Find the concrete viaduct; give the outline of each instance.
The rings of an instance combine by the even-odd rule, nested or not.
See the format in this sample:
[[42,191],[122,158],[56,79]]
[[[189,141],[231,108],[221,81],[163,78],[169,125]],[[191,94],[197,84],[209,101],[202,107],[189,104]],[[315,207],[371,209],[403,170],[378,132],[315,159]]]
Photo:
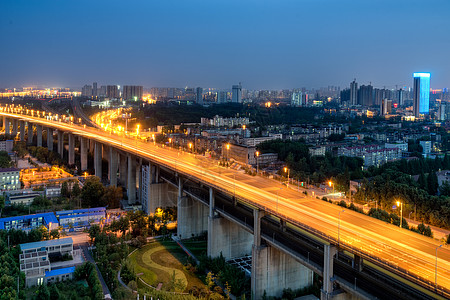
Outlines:
[[[102,159],[108,160],[108,180],[111,185],[121,184],[127,190],[128,204],[132,205],[140,202],[147,213],[154,212],[156,208],[177,205],[178,223],[177,234],[179,238],[187,238],[207,231],[207,255],[215,257],[221,254],[227,259],[251,255],[251,285],[252,299],[261,299],[263,295],[280,297],[284,288],[298,289],[312,285],[314,272],[322,278],[321,299],[381,299],[385,298],[406,299],[427,299],[446,298],[421,287],[417,283],[400,280],[396,274],[388,272],[380,272],[378,268],[369,263],[363,267],[363,255],[346,251],[340,251],[337,257],[338,248],[334,242],[319,234],[315,235],[276,216],[218,186],[203,181],[180,169],[174,169],[136,153],[125,151],[118,146],[113,146],[88,134],[62,129],[55,120],[53,124],[22,116],[2,113],[4,132],[30,144],[43,147],[43,132],[46,132],[46,147],[54,152],[54,137],[57,141],[55,150],[63,157],[66,141],[68,164],[75,164],[76,139],[77,141],[81,171],[88,170],[88,152],[93,152],[95,175],[102,178]],[[338,283],[341,289],[335,289]]]

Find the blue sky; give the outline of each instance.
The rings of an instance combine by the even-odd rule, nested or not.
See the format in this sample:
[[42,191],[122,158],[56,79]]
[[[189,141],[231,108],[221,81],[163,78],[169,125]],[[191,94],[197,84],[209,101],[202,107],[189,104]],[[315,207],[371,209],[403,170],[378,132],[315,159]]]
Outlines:
[[159,86],[194,86],[228,88],[240,81],[248,89],[274,89],[336,85],[345,86],[354,78],[362,84],[371,83],[377,87],[412,86],[412,72],[427,71],[432,73],[431,86],[435,88],[450,87],[450,0],[390,0],[339,1],[329,0],[264,1],[242,0],[191,0],[178,1],[172,0],[133,0],[124,1],[81,0],[65,1],[3,0],[0,4],[0,34],[2,41],[0,48],[0,88],[27,85],[66,86],[77,87],[96,81],[100,84],[140,84],[146,87]]

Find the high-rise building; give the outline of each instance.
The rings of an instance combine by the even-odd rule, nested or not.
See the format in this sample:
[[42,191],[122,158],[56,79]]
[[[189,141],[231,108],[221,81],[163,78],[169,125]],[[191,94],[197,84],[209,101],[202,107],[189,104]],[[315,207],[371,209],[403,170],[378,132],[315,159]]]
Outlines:
[[404,102],[404,96],[403,89],[400,88],[397,92],[398,94],[398,104],[399,106],[403,106]]
[[369,84],[370,85],[361,85],[358,92],[358,99],[359,97],[358,103],[364,106],[368,107],[373,105],[373,86]]
[[106,96],[111,99],[116,99],[120,98],[119,87],[116,85],[107,85],[106,88]]
[[358,91],[358,85],[356,81],[356,79],[354,79],[354,81],[350,83],[350,105],[357,105],[358,103],[357,93]]
[[93,82],[92,95],[93,97],[97,97],[98,95],[97,82]]
[[92,97],[93,93],[92,95],[92,86],[90,85],[84,85],[82,89],[82,96],[91,97]]
[[381,103],[380,109],[380,113],[383,117],[384,116],[388,114],[392,113],[392,101],[393,100],[383,99]]
[[294,92],[292,94],[291,102],[291,106],[297,107],[302,106],[302,92],[299,90],[294,90]]
[[238,84],[240,85],[233,85],[232,88],[232,102],[235,103],[241,103],[242,87],[240,83]]
[[437,119],[440,121],[445,121],[447,119],[446,108],[446,104],[441,101],[440,100],[439,108],[437,114]]
[[202,105],[203,105],[203,89],[201,87],[197,87],[196,90],[196,103]]
[[422,114],[429,114],[429,108],[430,86],[430,73],[413,73],[414,81],[414,91],[413,104],[414,116],[418,117]]
[[227,92],[225,91],[218,91],[217,94],[217,102],[218,104],[222,104],[227,102]]
[[100,97],[106,97],[106,86],[102,85],[99,90],[98,95]]
[[123,87],[123,100],[142,100],[143,94],[143,86],[125,85]]

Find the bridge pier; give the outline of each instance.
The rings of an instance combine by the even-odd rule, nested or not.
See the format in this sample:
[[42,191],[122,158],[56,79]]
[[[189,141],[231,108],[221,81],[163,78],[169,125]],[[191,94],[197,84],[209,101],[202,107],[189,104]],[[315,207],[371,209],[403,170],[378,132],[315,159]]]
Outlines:
[[102,144],[98,142],[95,142],[94,158],[94,162],[95,176],[99,177],[101,181],[102,177]]
[[252,299],[261,299],[266,291],[266,296],[272,296],[281,297],[284,288],[298,289],[313,285],[313,272],[301,264],[292,257],[273,247],[261,245],[261,219],[265,214],[258,209],[254,209],[254,243],[252,249],[252,268],[251,285]]
[[179,185],[178,190],[177,217],[177,234],[180,239],[184,239],[199,235],[208,229],[207,219],[208,211],[205,205],[187,196],[184,196],[182,178],[179,176],[178,181]]
[[129,154],[127,155],[128,159],[128,170],[127,183],[127,188],[128,204],[134,204],[136,201],[136,159],[133,155]]
[[127,168],[127,156],[122,154],[119,154],[119,158],[120,162],[119,167],[119,180],[122,186],[126,188],[127,188],[127,175],[128,177]]
[[70,165],[74,165],[75,163],[75,142],[75,136],[71,133],[69,133],[68,136],[68,164]]
[[83,171],[87,170],[88,166],[87,151],[87,145],[88,141],[87,138],[83,137],[80,137],[80,155],[81,171]]
[[47,128],[47,147],[49,151],[53,151],[53,129],[51,128]]
[[37,147],[42,147],[42,129],[43,131],[42,125],[36,124],[36,128],[37,142]]
[[5,117],[4,115],[3,122],[3,126],[5,130],[5,134],[8,135],[12,134],[11,133],[10,128],[10,119]]
[[20,131],[20,141],[25,141],[25,121],[19,121]]
[[109,166],[108,175],[110,183],[110,185],[115,186],[117,186],[117,180],[118,160],[118,154],[116,150],[111,146],[109,148]]
[[177,203],[177,199],[172,199],[175,197],[169,197],[173,194],[171,189],[169,192],[169,185],[163,182],[157,183],[155,181],[155,177],[153,173],[154,167],[151,163],[147,164],[149,165],[143,164],[141,168],[141,184],[140,188],[142,208],[145,213],[150,214],[155,212],[157,208],[164,208],[178,204]]
[[59,155],[60,155],[62,159],[63,157],[64,139],[64,132],[60,130],[58,130],[57,133],[57,151]]
[[332,299],[333,287],[333,283],[332,279],[334,271],[333,270],[333,265],[334,257],[337,252],[337,250],[336,246],[329,244],[328,245],[324,245],[324,257],[323,280],[323,286],[321,292],[321,300],[325,300]]
[[215,214],[214,208],[215,202],[215,197],[213,189],[209,188],[209,208],[208,223],[207,256],[216,257],[220,255],[220,253],[227,259],[229,259],[251,254],[253,241],[252,238],[252,234],[244,229],[239,225],[229,220]]
[[29,122],[27,122],[27,143],[28,145],[32,145],[33,141],[33,124]]
[[16,119],[12,119],[13,128],[12,130],[12,134],[14,138],[17,136],[18,130],[18,121]]

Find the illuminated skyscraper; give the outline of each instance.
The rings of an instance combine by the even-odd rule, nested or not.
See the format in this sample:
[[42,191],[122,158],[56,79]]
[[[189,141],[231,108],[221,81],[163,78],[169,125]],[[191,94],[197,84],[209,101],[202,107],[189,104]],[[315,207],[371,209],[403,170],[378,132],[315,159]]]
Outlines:
[[201,87],[197,87],[196,90],[196,103],[202,105],[203,105],[203,89]]
[[413,99],[414,101],[413,105],[414,111],[414,117],[418,117],[422,114],[429,114],[429,107],[430,85],[430,73],[413,73],[414,81],[414,95]]
[[299,90],[294,90],[294,92],[292,94],[291,102],[291,106],[297,107],[302,106],[302,92]]

